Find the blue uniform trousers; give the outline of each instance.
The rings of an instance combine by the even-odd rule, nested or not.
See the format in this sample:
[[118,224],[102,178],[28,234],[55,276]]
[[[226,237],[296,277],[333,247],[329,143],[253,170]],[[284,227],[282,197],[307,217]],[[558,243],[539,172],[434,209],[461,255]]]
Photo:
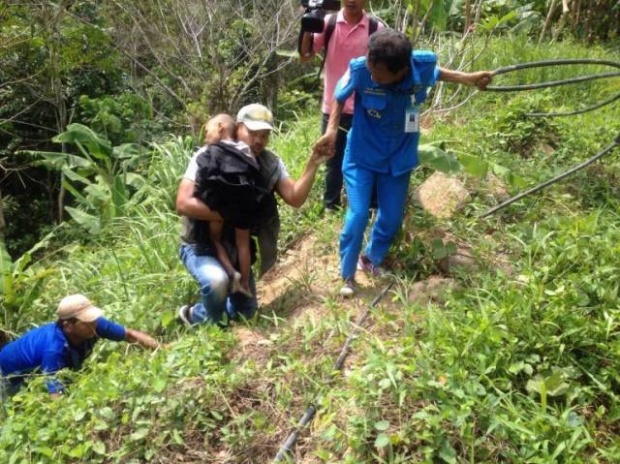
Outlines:
[[402,224],[411,171],[396,177],[386,173],[380,173],[357,166],[345,162],[343,173],[348,202],[348,207],[345,218],[345,223],[340,238],[341,276],[346,279],[354,277],[366,227],[369,219],[369,208],[372,194],[376,187],[378,208],[376,217],[365,252],[366,255],[374,265],[379,266],[383,261],[395,236]]

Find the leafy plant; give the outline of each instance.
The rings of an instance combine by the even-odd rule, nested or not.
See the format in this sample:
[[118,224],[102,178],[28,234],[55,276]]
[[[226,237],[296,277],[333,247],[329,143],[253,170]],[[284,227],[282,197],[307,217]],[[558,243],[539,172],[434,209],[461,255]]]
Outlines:
[[35,152],[42,158],[41,164],[61,171],[63,175],[63,187],[72,194],[81,208],[67,206],[66,210],[77,223],[93,234],[99,233],[106,222],[125,214],[125,210],[133,191],[145,183],[144,178],[135,172],[131,172],[126,168],[130,164],[135,164],[140,152],[137,146],[127,144],[116,147],[112,147],[109,141],[96,133],[91,129],[80,124],[71,124],[64,133],[58,135],[53,140],[58,143],[76,145],[80,155],[65,153]]

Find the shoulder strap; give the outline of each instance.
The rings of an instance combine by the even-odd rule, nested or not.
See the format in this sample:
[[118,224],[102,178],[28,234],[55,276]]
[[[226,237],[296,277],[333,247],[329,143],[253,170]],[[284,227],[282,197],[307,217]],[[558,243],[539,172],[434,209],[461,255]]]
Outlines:
[[327,54],[329,42],[336,25],[337,18],[337,14],[332,14],[329,18],[324,34],[323,58],[320,65],[318,72],[318,77],[320,78],[325,62]]
[[369,36],[373,34],[378,28],[378,22],[377,18],[373,16],[369,16],[369,28],[368,32]]
[[[329,18],[326,28],[324,32],[324,49],[323,58],[318,73],[319,78],[323,69],[328,49],[328,45],[336,24],[337,18],[337,14],[332,14]],[[378,28],[378,19],[374,16],[369,15],[369,23],[368,36],[372,35]]]
[[326,56],[327,55],[328,45],[331,37],[335,28],[336,23],[337,19],[337,14],[332,14],[329,18],[326,28],[324,32],[324,56]]

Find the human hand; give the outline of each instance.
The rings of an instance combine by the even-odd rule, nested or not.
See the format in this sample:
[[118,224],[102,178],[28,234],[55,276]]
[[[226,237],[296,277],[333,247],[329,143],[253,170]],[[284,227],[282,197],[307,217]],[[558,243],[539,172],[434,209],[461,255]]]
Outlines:
[[310,161],[318,165],[326,161],[330,158],[335,155],[335,146],[336,134],[328,130],[325,134],[318,139],[315,143],[312,148],[312,153]]
[[489,71],[481,71],[472,73],[472,83],[480,90],[485,90],[487,86],[491,83],[493,77],[493,73]]

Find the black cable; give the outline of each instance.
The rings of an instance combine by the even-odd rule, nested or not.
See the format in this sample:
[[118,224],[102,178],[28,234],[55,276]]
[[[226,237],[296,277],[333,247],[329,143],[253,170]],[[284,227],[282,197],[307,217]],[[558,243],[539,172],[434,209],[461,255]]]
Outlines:
[[[517,64],[499,68],[493,71],[494,76],[505,74],[526,69],[556,66],[584,64],[609,66],[620,69],[620,63],[608,60],[590,59],[562,59],[558,60],[546,60],[542,61]],[[487,86],[485,90],[502,92],[505,91],[516,91],[537,89],[588,81],[598,79],[619,76],[620,72],[609,72],[607,73],[597,74],[541,83],[509,86]]]
[[581,114],[598,109],[602,107],[612,103],[620,98],[620,92],[608,99],[595,105],[578,110],[567,112],[538,113],[524,113],[525,116],[532,117],[546,117],[569,116]]
[[515,196],[492,208],[480,217],[485,218],[511,204],[530,194],[537,192],[548,186],[561,180],[579,170],[591,164],[604,156],[613,150],[616,146],[620,145],[620,132],[611,144],[591,158],[580,164],[557,176]]
[[[340,370],[350,350],[350,346],[359,331],[360,328],[367,318],[372,308],[381,300],[394,284],[396,280],[392,279],[389,283],[373,300],[365,311],[353,325],[353,327],[337,359],[332,368],[332,372]],[[281,462],[289,455],[293,447],[302,428],[306,426],[313,418],[316,412],[316,407],[311,404],[307,409],[296,428],[289,436],[278,452],[273,462]],[[326,383],[331,382],[332,376],[330,375]]]
[[607,73],[595,74],[560,80],[531,84],[525,84],[509,86],[488,86],[485,90],[501,92],[528,90],[532,90],[552,87],[575,83],[585,82],[600,79],[620,76],[620,72],[609,72]]
[[[609,66],[615,68],[620,69],[620,63],[608,60],[592,59],[562,59],[558,60],[546,60],[542,61],[517,64],[499,68],[493,71],[494,76],[505,74],[521,70],[554,66],[573,65],[581,64]],[[541,83],[516,85],[512,86],[488,86],[483,90],[501,92],[531,90],[571,84],[605,78],[620,76],[620,72],[609,72],[607,73],[597,74]],[[578,110],[567,112],[541,113],[525,113],[525,116],[536,117],[545,117],[568,116],[581,114],[598,109],[612,103],[620,98],[620,92],[608,99],[591,106]]]
[[620,69],[620,63],[608,60],[592,59],[559,59],[557,60],[544,60],[535,62],[521,63],[499,68],[494,71],[494,75],[498,75],[525,69],[544,67],[582,64],[594,64],[614,67]]
[[[487,211],[481,218],[485,218],[511,204],[525,197],[559,181],[603,157],[620,144],[620,133],[610,145],[589,159],[557,176],[507,200]],[[525,69],[561,65],[590,64],[609,66],[620,69],[620,63],[606,60],[590,59],[570,59],[566,60],[551,60],[518,64],[497,69],[492,74],[499,75]],[[569,84],[620,75],[615,72],[580,77],[529,85],[507,86],[489,86],[484,90],[495,91],[516,91],[529,90]],[[539,117],[569,116],[586,113],[610,104],[620,99],[620,92],[599,103],[582,109],[569,112],[537,113],[525,113],[526,116]]]

